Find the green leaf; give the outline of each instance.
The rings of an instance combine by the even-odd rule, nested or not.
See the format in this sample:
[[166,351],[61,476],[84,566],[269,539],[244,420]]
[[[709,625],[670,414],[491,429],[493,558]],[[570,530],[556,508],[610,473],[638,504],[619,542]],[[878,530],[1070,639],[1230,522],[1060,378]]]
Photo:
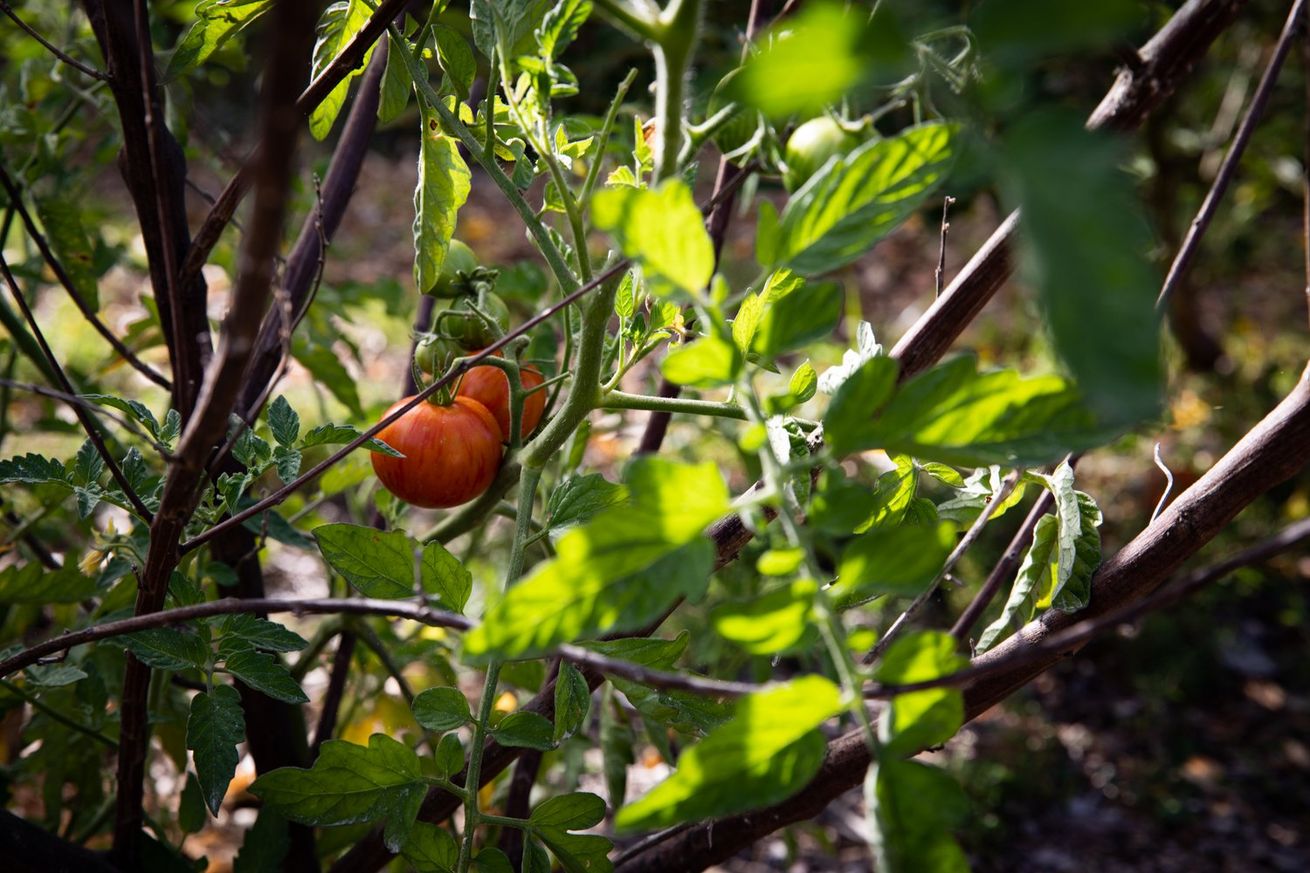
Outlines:
[[939,572],[954,542],[954,527],[948,523],[935,527],[912,525],[893,527],[875,527],[849,543],[842,554],[838,577],[832,593],[842,604],[851,604],[878,594],[898,596],[915,596],[921,593]]
[[1149,255],[1156,244],[1133,180],[1120,167],[1127,160],[1122,145],[1104,133],[1089,132],[1070,115],[1050,111],[1027,113],[1007,131],[1003,156],[1011,190],[1022,206],[1020,266],[1027,283],[1038,289],[1054,344],[1092,409],[1105,424],[1123,426],[1159,414],[1163,381],[1159,342],[1159,320],[1154,303],[1160,280]]
[[270,405],[267,412],[267,420],[272,434],[279,445],[286,447],[293,447],[300,436],[300,417],[290,405],[283,395],[279,395]]
[[[959,688],[936,688],[896,695],[890,702],[888,711],[879,721],[879,732],[886,756],[911,756],[922,750],[944,743],[952,737],[963,724],[964,712],[963,696]],[[968,665],[968,659],[957,652],[958,642],[950,634],[938,631],[924,631],[909,634],[893,642],[884,655],[874,675],[877,680],[889,684],[906,684],[934,679],[954,672]]]
[[620,505],[628,499],[628,489],[621,484],[611,483],[599,474],[573,475],[560,483],[550,494],[547,503],[548,526],[552,533],[558,533],[570,527],[586,521],[602,511]]
[[729,384],[734,381],[744,362],[742,354],[734,343],[711,333],[695,341],[682,344],[672,349],[662,363],[661,369],[666,379],[675,384],[701,388],[706,388]]
[[[369,21],[372,11],[364,0],[341,0],[327,7],[319,21],[317,40],[314,47],[311,79],[320,75],[350,43]],[[330,131],[347,98],[351,82],[369,62],[374,48],[370,45],[361,64],[347,73],[323,100],[310,111],[309,125],[312,137],[322,141]]]
[[206,640],[196,633],[170,628],[156,628],[136,632],[120,638],[124,647],[145,664],[156,669],[179,671],[191,668],[203,668],[209,663],[210,651]]
[[1060,588],[1051,594],[1051,606],[1063,612],[1075,612],[1086,607],[1090,598],[1092,577],[1101,563],[1102,551],[1099,527],[1102,522],[1102,514],[1094,499],[1086,493],[1077,491],[1080,518],[1081,532],[1076,541],[1071,571]]
[[474,857],[472,870],[476,873],[515,873],[513,866],[504,852],[494,847],[481,849]]
[[787,650],[800,641],[811,627],[814,602],[818,589],[817,583],[810,579],[799,579],[743,603],[728,603],[715,608],[711,614],[711,622],[718,633],[751,654],[770,654]]
[[274,452],[274,463],[279,479],[286,484],[295,480],[299,473],[303,457],[299,451],[279,445]]
[[841,363],[829,368],[818,379],[818,390],[829,395],[835,394],[842,385],[871,359],[883,356],[883,347],[876,340],[872,326],[867,322],[861,321],[856,328],[856,347],[845,351]]
[[655,294],[668,294],[678,290],[697,296],[708,284],[715,264],[713,247],[691,192],[680,179],[667,179],[656,189],[617,187],[603,189],[594,195],[592,214],[595,225],[613,236],[622,251],[641,265],[649,287]]
[[392,122],[407,109],[413,89],[413,82],[402,54],[409,49],[398,42],[392,37],[388,36],[388,46],[387,63],[380,88],[380,97],[378,111],[379,123],[386,124]]
[[[993,466],[977,470],[964,480],[952,498],[937,506],[939,517],[965,525],[972,524],[1004,485],[1001,466]],[[993,510],[991,519],[998,518],[1020,503],[1026,491],[1027,480],[1021,478],[1018,482]],[[940,469],[944,465],[934,465]],[[954,477],[960,478],[957,472]],[[952,472],[951,468],[944,467]]]
[[592,793],[581,792],[550,797],[539,804],[531,811],[529,820],[536,827],[550,827],[565,830],[583,830],[599,824],[605,817],[606,805],[603,799]]
[[567,45],[572,42],[581,26],[590,16],[592,9],[592,0],[564,0],[555,4],[546,12],[541,25],[535,32],[540,56],[551,59],[557,58]]
[[110,395],[96,394],[84,394],[80,397],[102,406],[108,406],[123,412],[131,419],[144,426],[153,437],[159,440],[161,433],[161,426],[150,409],[138,401]]
[[433,26],[440,65],[460,99],[467,100],[477,72],[477,63],[466,39],[452,27],[438,23]]
[[96,580],[81,574],[76,567],[66,566],[56,570],[47,570],[36,562],[23,565],[11,564],[0,571],[0,604],[36,604],[77,603],[93,595],[96,590]]
[[420,564],[420,580],[422,588],[425,592],[437,595],[443,606],[462,615],[472,590],[472,576],[466,567],[438,542],[433,541],[424,546]]
[[272,655],[252,650],[235,651],[227,656],[224,663],[228,671],[246,684],[272,698],[293,704],[308,703],[308,698],[288,670]]
[[72,282],[73,287],[92,312],[99,311],[98,276],[95,267],[95,247],[85,225],[77,202],[66,196],[52,194],[36,198],[36,211],[49,245]]
[[546,651],[555,645],[607,630],[635,628],[650,620],[678,597],[702,591],[713,560],[713,547],[701,532],[728,509],[727,489],[714,463],[686,465],[655,458],[641,458],[627,470],[632,503],[604,511],[585,524],[568,530],[558,541],[556,558],[541,564],[489,611],[482,624],[465,636],[465,653],[479,658],[497,654],[513,658]]
[[216,685],[211,692],[200,692],[192,698],[186,733],[186,747],[194,752],[194,761],[205,804],[213,815],[217,815],[222,802],[239,760],[237,745],[245,740],[245,723],[239,694],[235,688],[227,685]]
[[460,739],[457,733],[447,733],[441,737],[433,756],[436,774],[444,778],[449,778],[459,773],[464,766],[464,750]]
[[743,812],[780,802],[802,788],[816,772],[826,752],[826,744],[817,726],[842,710],[840,690],[826,679],[812,675],[796,679],[777,688],[751,694],[738,701],[736,715],[682,754],[675,773],[638,801],[620,810],[614,823],[619,830],[652,829],[680,823]]
[[423,691],[414,698],[412,708],[416,719],[424,728],[436,732],[444,732],[456,729],[472,721],[472,716],[467,699],[459,689],[452,687],[435,687]]
[[764,298],[760,295],[751,293],[744,298],[732,323],[732,337],[734,342],[743,356],[749,351],[762,314],[764,310]]
[[402,531],[380,531],[371,527],[341,523],[318,526],[312,532],[326,561],[354,587],[367,597],[397,599],[414,597],[415,591],[415,543]]
[[414,196],[415,214],[413,229],[415,252],[414,277],[419,289],[425,291],[433,287],[440,275],[455,228],[458,211],[467,200],[471,187],[471,174],[459,152],[456,139],[442,132],[435,112],[424,105],[418,181]]
[[890,9],[866,23],[836,2],[805,3],[799,14],[777,25],[769,38],[760,41],[764,49],[750,59],[732,83],[730,95],[778,120],[796,114],[809,118],[840,100],[851,88],[872,78],[875,83],[890,84],[905,71],[909,41],[889,24]]
[[178,811],[178,825],[185,834],[196,833],[204,827],[207,821],[206,805],[199,782],[194,772],[187,771],[185,786],[181,794]]
[[37,485],[52,484],[71,489],[72,485],[69,475],[60,461],[31,453],[0,461],[0,484],[16,484]]
[[234,862],[233,873],[282,873],[284,860],[290,848],[290,841],[287,819],[272,808],[264,807],[259,812],[255,823],[247,832],[240,851]]
[[829,335],[841,319],[845,298],[841,286],[834,282],[806,283],[802,277],[787,270],[777,270],[770,278],[763,291],[764,311],[751,343],[752,350],[763,357],[770,358],[800,348]]
[[885,873],[969,873],[968,861],[951,834],[962,823],[969,814],[969,804],[959,785],[947,774],[933,767],[892,756],[884,756],[872,765],[866,784],[866,801],[879,870]]
[[565,873],[608,873],[614,868],[608,856],[614,845],[608,838],[594,834],[571,834],[559,829],[547,827],[538,827],[534,833],[547,845],[558,860]]
[[[306,434],[300,444],[301,448],[308,448],[319,445],[330,444],[345,444],[351,442],[362,433],[358,428],[348,425],[325,424],[314,428]],[[404,457],[402,454],[376,438],[371,438],[363,444],[370,450],[393,457]]]
[[591,690],[584,676],[572,664],[565,662],[561,664],[555,687],[555,720],[552,740],[556,745],[571,736],[584,726],[590,709],[591,697]]
[[843,456],[864,448],[868,442],[867,435],[879,410],[889,401],[895,391],[899,368],[897,360],[886,357],[875,357],[868,360],[843,381],[833,397],[824,416],[824,438],[836,455]]
[[164,74],[165,81],[172,81],[201,65],[227,42],[256,20],[273,5],[273,0],[202,0],[195,7],[196,20],[179,41]]
[[245,429],[237,439],[233,447],[233,456],[251,471],[262,472],[271,461],[273,456],[273,448],[264,440],[255,434],[253,430]]
[[935,462],[925,462],[921,468],[924,472],[943,483],[954,488],[961,488],[966,484],[962,475],[952,467]]
[[1025,554],[1009,596],[999,617],[987,627],[978,642],[975,651],[979,653],[987,651],[999,638],[1016,618],[1020,621],[1025,621],[1032,616],[1032,599],[1034,592],[1042,588],[1053,589],[1050,580],[1056,569],[1055,557],[1057,548],[1058,520],[1054,515],[1044,515],[1036,524],[1033,534],[1033,543]]
[[550,750],[555,744],[553,738],[553,727],[550,721],[537,713],[525,711],[518,711],[509,714],[490,731],[491,735],[501,746],[529,748],[544,751]]
[[67,664],[52,664],[48,665],[35,665],[25,668],[25,674],[29,683],[35,686],[43,688],[52,688],[61,687],[73,684],[87,678],[88,674],[79,667]]
[[1026,378],[1011,370],[978,373],[973,357],[964,356],[927,371],[901,385],[878,418],[842,431],[840,454],[874,448],[961,466],[1034,466],[1059,459],[1070,451],[1094,445],[1109,436],[1083,404],[1079,391],[1057,375]]
[[913,127],[894,137],[871,140],[840,159],[828,163],[791,197],[780,216],[773,262],[807,276],[830,272],[853,261],[917,210],[934,188],[943,181],[955,157],[956,125],[934,122]]
[[425,822],[416,822],[401,850],[403,858],[420,873],[451,873],[458,864],[459,848],[453,835],[447,829]]
[[251,786],[251,791],[271,807],[290,819],[304,824],[327,827],[385,820],[386,828],[384,839],[391,851],[398,852],[406,843],[427,788],[417,755],[407,746],[382,734],[372,734],[366,747],[340,740],[326,740],[311,769],[281,768],[260,776]]
[[270,620],[247,614],[238,614],[224,617],[219,625],[220,641],[220,651],[234,648],[238,643],[257,649],[273,652],[289,652],[302,650],[308,643],[304,638],[280,624]]

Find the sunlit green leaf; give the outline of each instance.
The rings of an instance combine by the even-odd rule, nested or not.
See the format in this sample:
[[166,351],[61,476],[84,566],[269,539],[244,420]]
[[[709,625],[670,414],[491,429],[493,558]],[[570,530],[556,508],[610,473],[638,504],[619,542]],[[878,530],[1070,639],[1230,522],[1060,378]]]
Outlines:
[[938,184],[942,182],[956,155],[956,125],[936,122],[913,127],[896,136],[872,140],[826,166],[807,181],[788,202],[779,219],[775,248],[769,260],[776,266],[787,267],[805,276],[828,273],[854,260],[913,213]]
[[839,688],[820,676],[805,676],[774,689],[756,693],[738,700],[736,715],[681,755],[676,772],[639,800],[619,811],[615,826],[621,830],[650,829],[746,811],[774,804],[796,792],[811,778],[823,760],[827,745],[816,727],[842,710]]
[[713,548],[701,532],[728,509],[728,492],[715,464],[685,465],[654,458],[641,458],[629,468],[627,480],[632,502],[600,513],[585,524],[568,530],[558,541],[556,558],[541,564],[490,610],[482,623],[465,637],[466,653],[481,658],[494,653],[514,657],[546,651],[552,646],[603,631],[642,626],[678,597],[702,591],[713,559]]
[[814,603],[818,587],[812,579],[800,579],[756,597],[745,603],[728,603],[716,608],[711,614],[711,621],[716,632],[752,654],[769,654],[783,651],[794,645],[810,630]]
[[625,187],[608,187],[595,194],[592,207],[593,220],[597,227],[612,234],[624,254],[635,259],[642,267],[649,287],[654,293],[666,294],[678,290],[697,295],[708,285],[715,263],[713,247],[703,224],[703,218],[692,197],[691,192],[681,180],[669,179],[653,190]]
[[842,554],[838,578],[832,594],[842,603],[857,602],[877,594],[915,596],[922,592],[940,570],[954,542],[954,525],[944,524],[938,527],[911,525],[896,527],[875,527],[849,543]]
[[[369,5],[363,0],[340,0],[327,7],[319,21],[317,38],[313,52],[312,77],[317,77],[329,66],[363,28],[373,13]],[[312,136],[318,140],[324,139],[330,131],[348,96],[351,80],[360,73],[371,57],[373,49],[370,45],[360,66],[348,72],[310,113],[309,125]]]
[[386,820],[388,848],[397,852],[404,845],[427,789],[416,754],[407,746],[382,734],[372,734],[367,747],[340,740],[329,740],[324,743],[311,769],[283,767],[260,776],[251,786],[252,792],[291,820],[315,826],[333,826]]
[[[957,732],[963,723],[964,713],[963,695],[958,688],[937,688],[901,694],[893,698],[887,711],[879,721],[879,733],[887,756],[911,756],[924,749],[944,743]],[[906,684],[934,679],[965,667],[969,660],[958,652],[958,641],[948,633],[937,631],[923,631],[906,635],[894,641],[884,654],[875,673],[875,679],[887,684]]]
[[442,131],[435,111],[425,106],[423,112],[418,181],[414,195],[415,217],[413,224],[415,254],[414,277],[419,290],[426,291],[436,285],[455,229],[457,214],[467,199],[471,188],[471,172],[459,152],[457,141]]

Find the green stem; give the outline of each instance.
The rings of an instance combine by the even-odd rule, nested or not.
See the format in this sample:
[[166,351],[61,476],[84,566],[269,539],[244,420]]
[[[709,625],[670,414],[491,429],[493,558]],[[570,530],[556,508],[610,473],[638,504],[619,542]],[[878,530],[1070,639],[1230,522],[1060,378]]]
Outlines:
[[655,41],[660,37],[661,27],[658,17],[649,6],[639,10],[633,8],[624,0],[596,0],[595,4],[601,13],[627,29],[640,38],[650,41]]
[[744,420],[748,418],[746,411],[734,403],[683,398],[669,398],[654,396],[632,394],[620,391],[609,391],[601,398],[600,407],[607,409],[624,409],[653,411],[717,417]]
[[[465,782],[465,817],[463,841],[456,873],[467,873],[472,857],[477,825],[492,820],[478,810],[478,794],[481,783],[481,766],[490,720],[496,697],[496,689],[502,664],[494,660],[488,667],[478,717],[474,727]],[[532,530],[532,518],[537,488],[542,472],[540,468],[525,466],[520,476],[517,520],[506,573],[506,589],[511,586],[522,576],[525,549]]]
[[655,151],[652,183],[656,184],[676,174],[683,136],[684,86],[688,67],[697,38],[701,0],[672,0],[660,16],[661,30],[653,45],[656,73],[656,120],[657,146]]
[[544,467],[557,452],[581,422],[597,405],[606,332],[613,310],[615,294],[622,277],[621,272],[606,282],[585,304],[573,377],[573,387],[559,412],[523,450],[523,467]]
[[495,660],[488,666],[478,716],[474,725],[465,782],[466,789],[464,833],[456,873],[468,873],[472,859],[477,825],[481,819],[478,807],[478,796],[480,784],[482,759],[487,737],[489,722],[493,711],[501,663]]
[[637,68],[631,68],[617,89],[597,136],[596,145],[596,155],[590,166],[578,199],[583,203],[588,203],[598,179],[610,135],[616,122],[618,112],[627,93],[637,74]]

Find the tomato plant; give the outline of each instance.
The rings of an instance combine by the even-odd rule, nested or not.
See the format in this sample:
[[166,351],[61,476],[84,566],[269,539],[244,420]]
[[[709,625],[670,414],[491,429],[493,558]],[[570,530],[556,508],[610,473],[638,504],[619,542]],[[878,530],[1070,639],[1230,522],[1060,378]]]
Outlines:
[[[1233,330],[1226,371],[1191,373],[1160,335],[1165,324],[1195,353],[1198,239],[1217,220],[1228,255],[1263,250],[1251,217],[1300,239],[1304,89],[1277,78],[1304,14],[1295,3],[1282,31],[1233,0],[1096,4],[591,0],[23,2],[0,4],[9,26],[0,31],[0,440],[0,720],[8,814],[0,817],[0,855],[47,869],[190,870],[231,862],[236,871],[667,871],[768,864],[955,873],[988,850],[979,829],[1015,827],[1006,803],[971,817],[968,802],[1006,779],[970,766],[988,745],[969,723],[1103,632],[1307,541],[1310,385],[1298,312],[1280,302],[1266,332]],[[1246,547],[1171,584],[1171,575],[1210,541]],[[1030,728],[1048,693],[1011,724],[1024,751],[1059,731]],[[1260,657],[1260,677],[1242,690],[1251,700],[1282,700]],[[1283,263],[1249,292],[1305,284]],[[1279,607],[1269,635],[1292,633],[1304,604]],[[1267,65],[1245,114],[1234,112],[1258,63]],[[1232,179],[1243,179],[1232,216],[1220,207]],[[1102,767],[1087,794],[1110,800]]]
[[[397,497],[415,506],[426,508],[448,508],[468,502],[484,492],[494,478],[501,459],[500,443],[501,427],[487,408],[473,397],[459,395],[448,406],[422,400],[377,433],[377,438],[405,456],[397,457],[376,453],[372,456],[373,468],[382,484]],[[413,399],[405,398],[388,408],[384,418]]]
[[454,298],[463,293],[462,282],[472,275],[479,265],[476,255],[468,245],[457,239],[450,239],[448,246],[437,280],[424,292],[438,298]]

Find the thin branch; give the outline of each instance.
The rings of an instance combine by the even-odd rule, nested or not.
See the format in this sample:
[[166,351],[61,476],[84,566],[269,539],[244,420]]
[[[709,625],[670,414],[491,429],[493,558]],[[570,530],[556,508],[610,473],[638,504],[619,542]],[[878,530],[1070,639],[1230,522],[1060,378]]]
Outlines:
[[955,198],[949,195],[944,197],[940,230],[939,256],[934,275],[935,283],[935,296],[940,297],[943,287],[947,246],[947,238],[950,225],[948,219],[949,209],[955,202]]
[[53,273],[69,295],[76,307],[93,327],[126,362],[148,379],[168,391],[172,391],[172,384],[166,377],[137,357],[98,317],[75,286],[74,282],[57,258],[44,236],[37,228],[30,214],[23,203],[21,192],[6,171],[0,165],[0,184],[4,187],[12,207],[21,218],[28,236],[35,244]]
[[[79,422],[117,484],[138,515],[149,523],[154,516],[136,493],[110,452],[95,420],[78,404],[71,406]],[[13,297],[40,347],[47,363],[56,376],[62,390],[66,395],[76,395],[75,390],[47,342],[32,312],[18,286],[6,260],[0,251],[0,269]]]
[[72,57],[48,41],[37,31],[22,20],[5,0],[0,0],[0,8],[16,25],[39,43],[57,58],[64,63],[87,76],[100,81],[108,82],[110,77],[106,74]]
[[930,584],[925,588],[898,617],[864,657],[864,664],[871,664],[878,660],[908,623],[936,592],[941,582],[978,538],[995,511],[1008,496],[1018,481],[1020,472],[1014,471],[1004,479],[974,522],[949,555],[944,564]]
[[336,615],[346,614],[383,616],[409,620],[432,626],[467,632],[475,623],[460,615],[437,610],[416,601],[353,598],[229,598],[165,610],[94,625],[77,631],[72,631],[36,644],[0,661],[0,677],[7,676],[20,669],[46,661],[49,657],[80,645],[151,629],[171,626],[198,619],[233,614],[251,614],[261,616],[288,612],[298,616],[319,614]]
[[1303,24],[1306,0],[1295,0],[1290,10],[1272,56],[1266,67],[1248,108],[1239,125],[1232,143],[1199,210],[1194,218],[1169,270],[1156,302],[1156,312],[1162,311],[1191,264],[1201,241],[1215,214],[1219,204],[1231,183],[1244,152],[1269,100],[1281,69],[1299,29]]
[[604,673],[615,675],[641,684],[665,690],[680,690],[709,696],[735,698],[767,689],[768,685],[717,679],[649,668],[643,665],[605,656],[579,645],[566,644],[555,648],[556,652],[566,660],[581,666],[587,666]]

